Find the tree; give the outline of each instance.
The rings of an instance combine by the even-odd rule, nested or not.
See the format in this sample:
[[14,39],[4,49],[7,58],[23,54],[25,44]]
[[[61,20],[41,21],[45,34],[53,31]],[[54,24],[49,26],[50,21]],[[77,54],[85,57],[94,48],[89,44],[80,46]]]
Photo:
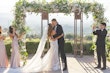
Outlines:
[[73,39],[74,39],[74,35],[72,34],[66,34],[65,38],[70,40]]

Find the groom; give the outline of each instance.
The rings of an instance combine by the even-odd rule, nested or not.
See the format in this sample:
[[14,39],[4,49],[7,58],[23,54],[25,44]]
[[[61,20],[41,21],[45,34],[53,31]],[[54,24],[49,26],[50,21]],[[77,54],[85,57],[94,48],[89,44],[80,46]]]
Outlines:
[[64,36],[60,37],[62,38],[56,39],[56,38],[63,34],[64,34],[63,30],[61,25],[59,25],[56,19],[52,19],[52,24],[54,27],[55,32],[56,30],[56,34],[52,37],[54,37],[54,39],[58,40],[58,46],[59,52],[61,56],[62,61],[64,65],[63,71],[65,71],[67,68],[67,63],[65,54],[64,49],[64,45],[65,41],[64,40]]

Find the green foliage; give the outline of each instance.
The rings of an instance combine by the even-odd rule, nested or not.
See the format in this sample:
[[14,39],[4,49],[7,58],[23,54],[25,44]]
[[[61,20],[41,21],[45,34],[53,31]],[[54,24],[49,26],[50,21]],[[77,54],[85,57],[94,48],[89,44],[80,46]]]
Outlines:
[[73,53],[73,49],[71,43],[72,42],[66,42],[65,45],[64,49],[66,53]]
[[90,55],[94,53],[94,50],[92,48],[91,50],[92,42],[88,42],[90,43],[84,43],[84,48],[83,46],[84,50],[84,54],[86,54]]
[[74,35],[70,34],[66,34],[65,39],[69,39],[70,40],[74,38]]
[[[26,42],[26,49],[28,54],[35,54],[37,50],[39,43],[39,41],[30,41]],[[65,47],[64,48],[66,53],[73,53],[73,49],[74,49],[71,44],[71,40],[70,42],[68,41],[65,42]],[[93,54],[92,50],[90,48],[92,44],[90,41],[89,43],[85,43],[84,46],[84,54]],[[11,50],[10,52],[11,48],[11,44],[6,44],[7,53],[10,58],[11,54]],[[45,47],[47,47],[46,45]],[[78,43],[78,45],[79,45],[79,44]]]
[[[39,42],[39,40],[30,40],[32,41],[27,41],[26,44],[26,49],[28,54],[35,54],[37,50]],[[94,54],[94,50],[92,49],[95,48],[90,46],[92,46],[92,42],[87,42],[83,44],[83,49],[85,50],[83,50],[85,55],[93,55]],[[64,48],[66,53],[74,53],[73,51],[74,47],[73,49],[74,45],[72,47],[71,42],[72,41],[66,41],[65,43],[65,47]],[[11,44],[7,43],[9,44],[6,44],[6,48],[8,57],[12,56],[11,55]],[[107,54],[107,58],[110,62],[110,53]],[[109,49],[109,53],[110,51],[110,42],[109,44],[108,42],[109,46],[107,49]],[[79,47],[79,44],[78,45]],[[95,44],[94,45],[95,47]],[[46,47],[47,47],[47,46],[46,45]],[[23,54],[24,54],[24,53],[23,52]]]
[[106,46],[107,50],[106,48],[107,55],[109,58],[110,60],[110,43],[108,42],[107,42]]
[[26,45],[27,50],[28,54],[35,54],[38,46],[39,42],[27,42]]
[[8,57],[11,57],[11,44],[6,44],[6,50]]
[[92,40],[92,35],[88,35],[84,37],[86,40]]

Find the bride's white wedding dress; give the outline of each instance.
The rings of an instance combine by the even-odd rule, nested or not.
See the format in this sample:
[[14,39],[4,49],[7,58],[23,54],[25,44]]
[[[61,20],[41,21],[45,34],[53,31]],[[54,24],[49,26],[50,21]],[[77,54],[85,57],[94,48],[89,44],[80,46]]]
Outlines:
[[23,73],[21,72],[26,73],[33,72],[31,73],[35,72],[48,71],[59,70],[60,68],[59,60],[58,55],[58,45],[57,40],[55,41],[50,40],[50,48],[43,58],[41,57],[46,43],[47,37],[48,26],[47,26],[44,31],[43,35],[40,42],[36,53],[28,63],[27,61],[27,63],[24,67],[20,68],[13,69],[9,68],[9,70],[7,70],[1,69],[3,70],[5,70],[3,72],[1,70],[0,68],[0,72],[1,73],[1,71],[3,73]]
[[59,70],[60,68],[58,54],[58,44],[57,40],[55,41],[50,40],[50,48],[43,58],[41,58],[45,45],[47,38],[46,40],[47,36],[47,27],[44,32],[43,36],[38,47],[38,49],[35,55],[30,61],[31,62],[26,63],[28,64],[23,68],[23,71],[28,72],[37,72],[46,71]]

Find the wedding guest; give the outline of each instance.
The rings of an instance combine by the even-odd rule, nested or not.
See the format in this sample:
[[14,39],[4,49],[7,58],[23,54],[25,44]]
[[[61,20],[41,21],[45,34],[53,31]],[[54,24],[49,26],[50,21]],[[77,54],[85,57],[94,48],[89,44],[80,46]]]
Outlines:
[[8,58],[7,57],[5,45],[3,40],[6,38],[3,36],[2,35],[2,29],[0,25],[0,67],[3,68],[8,67]]
[[[107,33],[106,27],[106,23],[101,23],[99,29],[96,29],[96,27],[93,27],[93,34],[96,35],[97,35],[97,39],[96,44],[97,48],[96,49],[97,53],[98,63],[97,67],[94,68],[100,68],[102,69],[100,70],[105,70],[106,68],[106,55],[105,44],[105,40]],[[103,68],[101,68],[101,59],[102,57],[103,63]]]
[[12,38],[12,45],[11,43],[12,48],[11,59],[11,67],[14,68],[20,67],[20,54],[19,50],[18,39],[22,37],[20,36],[22,35],[18,36],[14,27],[10,26],[9,29],[10,35],[9,33],[11,40]]

